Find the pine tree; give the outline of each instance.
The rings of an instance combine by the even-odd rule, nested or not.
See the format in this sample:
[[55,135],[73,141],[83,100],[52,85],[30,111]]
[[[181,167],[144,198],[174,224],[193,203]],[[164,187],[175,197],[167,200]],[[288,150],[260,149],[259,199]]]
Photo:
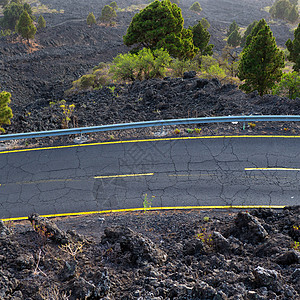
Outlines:
[[229,36],[227,41],[228,45],[235,47],[236,47],[240,44],[241,40],[241,36],[237,29],[235,29]]
[[105,5],[102,10],[101,13],[100,20],[105,23],[111,23],[113,19],[117,17],[116,11],[111,6],[107,5]]
[[4,133],[5,131],[1,126],[4,124],[8,125],[11,124],[10,120],[13,116],[11,108],[7,105],[9,104],[11,100],[10,101],[11,94],[7,92],[4,91],[0,93],[0,131]]
[[251,34],[252,29],[256,26],[258,22],[256,20],[254,21],[250,24],[248,26],[241,40],[241,44],[240,42],[241,47],[244,47],[245,46],[247,37]]
[[126,34],[123,38],[125,45],[130,46],[135,45],[136,47],[132,50],[136,52],[145,47],[153,50],[162,48],[168,51],[170,55],[176,58],[184,59],[186,58],[190,59],[194,57],[198,49],[195,49],[193,42],[193,35],[191,30],[183,28],[184,20],[180,9],[176,4],[172,4],[169,0],[156,1],[149,4],[149,5],[134,16],[127,30]]
[[242,52],[238,70],[238,77],[242,80],[246,82],[239,87],[246,92],[251,92],[257,90],[261,96],[268,92],[274,87],[275,83],[281,79],[282,75],[282,69],[284,66],[284,56],[283,51],[279,50],[276,44],[275,39],[269,27],[264,19],[262,19],[252,31],[253,33],[258,25],[260,29],[255,36],[253,36],[248,46],[244,48]]
[[236,22],[237,21],[233,21],[231,24],[227,33],[227,36],[230,36],[231,33],[236,30],[239,31],[240,28],[239,27]]
[[288,14],[287,19],[289,22],[294,23],[298,20],[299,16],[299,13],[297,8],[296,5],[293,5]]
[[286,43],[287,49],[289,50],[289,54],[287,58],[294,63],[293,69],[298,72],[300,72],[300,23],[299,23],[297,28],[294,32],[294,40],[292,41],[289,39]]
[[46,22],[42,15],[40,15],[38,19],[38,21],[37,28],[41,29],[46,27]]
[[35,35],[37,29],[36,28],[33,24],[32,20],[26,10],[24,10],[20,17],[20,18],[16,26],[16,30],[22,37],[27,39],[27,40],[29,44],[29,39],[33,39]]
[[202,11],[201,4],[200,6],[199,2],[194,2],[189,9],[196,12],[200,13]]
[[118,8],[118,6],[116,2],[114,1],[110,3],[109,6],[113,8],[115,10],[119,9]]
[[88,17],[87,18],[87,24],[91,26],[92,25],[96,24],[96,20],[94,14],[93,13],[89,13]]
[[210,34],[207,29],[203,26],[201,21],[200,20],[197,24],[190,28],[193,34],[193,40],[194,46],[198,48],[200,53],[200,56],[207,55],[212,55],[213,53],[212,48],[213,50],[214,45],[210,44],[208,44],[210,39]]
[[211,28],[210,27],[210,24],[207,20],[206,18],[202,18],[200,21],[203,27],[207,29]]

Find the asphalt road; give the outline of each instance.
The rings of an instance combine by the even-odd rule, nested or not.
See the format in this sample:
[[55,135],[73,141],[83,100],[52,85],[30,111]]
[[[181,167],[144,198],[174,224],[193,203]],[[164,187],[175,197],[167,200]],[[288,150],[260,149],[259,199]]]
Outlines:
[[20,152],[0,152],[0,218],[22,217],[33,213],[46,214],[71,213],[114,209],[142,207],[146,193],[153,207],[232,205],[300,205],[299,187],[300,169],[300,138],[270,138],[246,138],[209,138],[138,142],[93,145]]

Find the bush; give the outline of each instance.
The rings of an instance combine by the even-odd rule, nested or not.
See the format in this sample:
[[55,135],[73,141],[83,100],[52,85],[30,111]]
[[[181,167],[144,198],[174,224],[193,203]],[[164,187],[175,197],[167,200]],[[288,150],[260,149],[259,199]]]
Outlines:
[[194,2],[189,9],[196,12],[200,13],[202,10],[201,6],[200,6],[199,2]]
[[104,22],[105,23],[110,23],[114,20],[113,19],[117,17],[116,11],[111,6],[107,5],[105,5],[102,10],[101,12],[100,21]]
[[4,124],[8,125],[11,124],[10,120],[13,116],[11,108],[8,106],[11,100],[11,94],[7,92],[3,91],[0,94],[0,131],[4,133],[5,131],[1,126]]
[[91,26],[92,25],[96,24],[96,20],[94,14],[93,13],[89,13],[88,17],[87,18],[87,25]]
[[229,36],[227,41],[228,45],[235,47],[236,47],[240,44],[241,40],[241,36],[237,29],[235,29]]
[[119,9],[118,8],[118,6],[116,2],[114,2],[116,1],[112,2],[108,5],[111,7],[115,10]]
[[170,67],[171,71],[172,69],[172,76],[175,77],[183,77],[184,72],[190,71],[194,71],[198,69],[197,66],[198,65],[197,62],[188,60],[183,60],[175,59],[171,62]]
[[278,85],[274,87],[273,91],[273,95],[274,94],[287,97],[291,99],[294,99],[298,97],[300,98],[300,77],[299,73],[298,73],[294,71],[294,72],[284,74],[281,80]]
[[37,29],[38,28],[39,29],[47,27],[46,26],[46,22],[42,15],[40,15],[38,19]]
[[286,20],[293,23],[296,22],[299,17],[299,13],[295,4],[288,0],[277,0],[272,6],[269,11],[273,19],[274,18]]
[[144,48],[136,54],[121,54],[114,58],[112,65],[110,67],[110,72],[113,76],[114,79],[129,80],[133,81],[137,79],[141,80],[146,79],[164,77],[168,66],[170,65],[171,58],[167,51],[160,49],[152,51],[148,48]]
[[213,78],[219,78],[217,79],[222,80],[226,77],[226,73],[225,70],[221,67],[220,66],[217,60],[211,56],[204,56],[202,57],[201,72],[201,77],[210,79]]

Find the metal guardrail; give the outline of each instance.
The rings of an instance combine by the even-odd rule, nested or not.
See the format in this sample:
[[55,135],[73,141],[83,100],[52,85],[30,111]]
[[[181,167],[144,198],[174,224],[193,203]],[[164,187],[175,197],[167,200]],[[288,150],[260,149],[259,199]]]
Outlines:
[[66,129],[55,130],[24,133],[10,134],[0,135],[0,141],[4,141],[13,140],[33,138],[56,136],[61,136],[66,135],[92,133],[105,131],[109,131],[131,129],[139,128],[156,127],[168,126],[173,125],[182,125],[212,123],[239,122],[243,122],[272,121],[282,121],[287,122],[296,121],[300,121],[300,115],[251,115],[249,116],[234,116],[212,117],[195,118],[162,120],[139,122],[119,124],[105,125],[97,126]]

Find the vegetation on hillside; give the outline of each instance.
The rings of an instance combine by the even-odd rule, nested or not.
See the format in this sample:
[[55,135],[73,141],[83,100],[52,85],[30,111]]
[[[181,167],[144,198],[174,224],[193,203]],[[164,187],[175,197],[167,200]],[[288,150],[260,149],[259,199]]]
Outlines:
[[7,92],[3,91],[0,94],[0,131],[4,133],[5,131],[2,127],[2,125],[8,125],[11,123],[10,120],[13,116],[11,108],[8,106],[11,101],[11,94]]
[[33,23],[33,22],[26,10],[24,10],[19,19],[16,26],[16,32],[18,33],[29,42],[29,39],[33,39],[37,30]]
[[[282,77],[282,69],[284,66],[284,53],[277,46],[270,28],[263,18],[254,28],[252,31],[252,38],[247,39],[247,44],[241,55],[241,60],[239,64],[239,70],[238,77],[242,80],[246,82],[239,87],[246,92],[250,92],[257,90],[261,96],[269,92]],[[253,32],[257,32],[254,36]]]
[[126,34],[123,38],[125,45],[130,46],[135,46],[134,51],[136,52],[144,47],[151,49],[152,51],[163,48],[169,52],[172,57],[183,59],[192,59],[196,54],[198,49],[195,48],[192,40],[193,36],[191,30],[183,28],[184,21],[181,13],[181,9],[175,4],[170,2],[170,0],[164,0],[160,1],[156,0],[134,16],[127,30]]
[[294,63],[293,69],[298,72],[300,72],[300,23],[299,23],[297,28],[294,32],[294,40],[292,41],[289,39],[286,43],[287,48],[289,52],[289,54],[287,58]]
[[270,13],[273,19],[280,19],[288,21],[292,23],[296,22],[299,18],[299,14],[297,6],[297,1],[287,0],[276,0],[270,9]]

